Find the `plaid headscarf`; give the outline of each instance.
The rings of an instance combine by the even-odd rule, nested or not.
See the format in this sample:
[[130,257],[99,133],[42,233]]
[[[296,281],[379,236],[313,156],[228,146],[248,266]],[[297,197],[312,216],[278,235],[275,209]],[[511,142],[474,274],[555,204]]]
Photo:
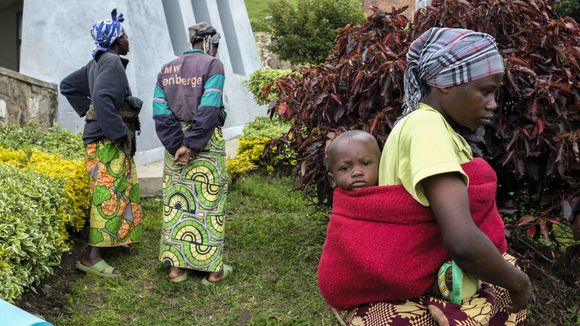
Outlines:
[[439,88],[456,86],[499,73],[504,72],[503,60],[499,52],[493,37],[487,34],[464,29],[450,28],[431,28],[411,44],[407,56],[407,67],[404,74],[404,83],[405,91],[403,103],[403,116],[415,110],[425,94],[422,94],[421,83],[422,81],[428,85]]
[[112,44],[117,38],[122,36],[125,32],[121,24],[124,20],[123,14],[119,14],[117,17],[117,9],[113,9],[111,13],[111,19],[104,19],[95,24],[91,28],[91,34],[93,39],[96,46],[92,53],[94,59],[99,52],[105,52],[109,51]]

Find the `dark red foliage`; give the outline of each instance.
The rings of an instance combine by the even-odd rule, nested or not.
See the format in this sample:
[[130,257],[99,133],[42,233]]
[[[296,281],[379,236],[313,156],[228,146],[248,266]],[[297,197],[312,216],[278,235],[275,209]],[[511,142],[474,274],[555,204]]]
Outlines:
[[325,146],[336,134],[349,129],[361,129],[371,132],[382,146],[401,111],[405,58],[410,42],[431,27],[460,27],[488,33],[494,36],[505,59],[506,75],[499,99],[500,108],[491,127],[472,133],[463,132],[477,155],[486,158],[494,167],[499,176],[498,206],[519,216],[531,216],[531,220],[521,225],[532,236],[552,237],[550,227],[555,221],[570,225],[580,209],[580,31],[576,22],[568,17],[562,18],[543,0],[453,0],[435,0],[430,7],[417,12],[412,26],[401,13],[404,8],[386,13],[376,10],[363,26],[346,26],[337,38],[335,48],[326,63],[302,70],[302,76],[290,76],[277,81],[280,96],[275,107],[284,108],[282,117],[296,121],[291,130],[293,144],[299,156],[296,170],[299,188],[316,197],[318,205],[327,206],[331,203],[331,192],[323,162]]
[[272,110],[271,114],[278,114],[287,119],[294,119],[295,122],[291,129],[293,144],[299,155],[297,166],[298,186],[317,199],[320,206],[329,206],[332,194],[324,166],[325,146],[336,134],[349,129],[362,129],[371,132],[383,145],[391,128],[401,111],[403,91],[402,75],[406,65],[406,54],[410,40],[407,27],[409,23],[407,18],[401,14],[405,8],[388,13],[376,11],[363,26],[347,25],[337,37],[335,48],[326,63],[310,68],[301,68],[302,77],[287,77],[276,81],[276,87],[280,90],[278,100],[275,106],[279,110]]

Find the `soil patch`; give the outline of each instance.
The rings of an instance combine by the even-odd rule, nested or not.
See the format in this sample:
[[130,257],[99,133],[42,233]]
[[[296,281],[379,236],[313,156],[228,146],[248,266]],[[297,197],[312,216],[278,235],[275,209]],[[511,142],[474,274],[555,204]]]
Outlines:
[[71,287],[74,283],[86,275],[75,268],[75,264],[85,252],[87,246],[88,232],[79,233],[71,235],[73,243],[69,251],[62,255],[60,266],[54,267],[53,274],[47,277],[37,286],[29,288],[15,304],[28,312],[48,321],[53,320],[58,316],[66,314],[66,296],[71,292]]

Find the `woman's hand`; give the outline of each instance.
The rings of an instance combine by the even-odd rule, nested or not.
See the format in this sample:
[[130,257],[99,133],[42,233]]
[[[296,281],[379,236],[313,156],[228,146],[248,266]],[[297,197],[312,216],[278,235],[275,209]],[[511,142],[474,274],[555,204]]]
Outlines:
[[473,275],[481,280],[508,289],[512,302],[509,308],[511,312],[516,312],[526,308],[531,295],[531,286],[528,276],[522,271],[505,260],[492,242],[475,224],[471,215],[467,188],[458,173],[445,173],[426,178],[421,184],[429,201],[431,210],[439,226],[445,247],[452,258],[464,271]]
[[181,146],[176,152],[173,158],[173,162],[180,166],[183,166],[189,163],[194,157],[197,153],[185,146]]
[[508,290],[510,295],[511,300],[511,304],[506,309],[511,313],[516,313],[524,309],[526,309],[529,302],[532,296],[531,285],[530,281],[527,275],[521,271],[520,272],[522,280],[521,287],[518,289],[512,290]]

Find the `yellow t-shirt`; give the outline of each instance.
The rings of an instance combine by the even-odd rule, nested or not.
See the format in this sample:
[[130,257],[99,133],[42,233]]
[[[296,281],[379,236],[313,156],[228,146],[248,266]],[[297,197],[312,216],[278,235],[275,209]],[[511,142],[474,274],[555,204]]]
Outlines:
[[406,116],[395,125],[387,140],[381,156],[379,172],[379,185],[401,185],[420,203],[425,206],[430,206],[420,182],[428,177],[439,174],[451,172],[456,172],[460,173],[467,187],[469,181],[467,176],[459,165],[473,160],[472,150],[464,138],[457,133],[453,129],[440,113],[424,103],[420,103],[418,109]]

